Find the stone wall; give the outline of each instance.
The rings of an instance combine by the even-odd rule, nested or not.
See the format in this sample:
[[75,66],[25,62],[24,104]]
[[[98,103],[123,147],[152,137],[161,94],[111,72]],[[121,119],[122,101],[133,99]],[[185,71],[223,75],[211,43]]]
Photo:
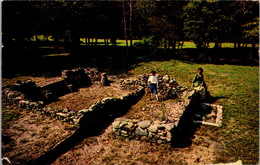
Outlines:
[[123,118],[117,118],[112,124],[113,130],[113,134],[117,136],[120,136],[124,138],[142,140],[159,144],[171,144],[172,138],[172,133],[175,126],[174,123],[163,122],[159,121],[151,121],[147,120],[139,122],[135,120],[131,120]]
[[77,111],[66,108],[62,109],[56,109],[49,107],[45,107],[45,105],[51,102],[56,101],[59,97],[71,92],[77,91],[77,89],[81,87],[90,85],[94,83],[98,83],[104,86],[110,85],[108,80],[107,75],[108,74],[99,72],[96,68],[77,68],[75,69],[62,71],[62,76],[63,80],[54,82],[50,84],[46,85],[42,87],[38,87],[35,82],[29,80],[23,81],[25,82],[17,81],[15,84],[11,85],[2,86],[2,99],[12,105],[16,105],[22,108],[35,111],[50,116],[51,118],[55,118],[72,124],[77,124],[81,115],[77,113]]
[[194,89],[192,89],[184,88],[182,92],[181,94],[180,92],[180,103],[182,107],[176,116],[177,116],[174,120],[170,121],[171,120],[163,121],[157,121],[159,120],[153,121],[148,120],[142,121],[132,120],[123,118],[119,118],[115,120],[112,124],[113,129],[113,134],[120,137],[124,138],[133,139],[141,139],[150,142],[160,144],[171,144],[173,139],[172,137],[179,133],[178,131],[182,131],[178,129],[178,127],[181,119],[185,117],[192,109],[192,106],[194,106],[194,104],[199,103],[200,96],[198,91]]
[[63,70],[62,73],[62,77],[67,85],[72,85],[74,88],[78,88],[84,86],[90,86],[92,83],[90,78],[83,68],[74,68],[76,69],[68,70]]
[[89,86],[93,84],[94,83],[98,83],[104,86],[109,86],[110,84],[107,77],[107,74],[103,72],[99,72],[97,68],[74,68],[76,69],[68,70],[63,70],[62,73],[62,78],[65,80],[66,84],[73,86],[74,88],[78,88],[84,86]]
[[36,86],[35,82],[33,82],[29,80],[22,82],[21,81],[17,81],[17,83],[13,85],[10,85],[2,86],[2,99],[12,105],[17,105],[22,108],[30,109],[34,110],[35,109],[42,108],[44,105],[44,100],[46,100],[46,98],[44,94],[39,87]]
[[[163,75],[165,76],[159,75],[158,76],[158,90],[159,94],[163,99],[164,100],[175,98],[177,98],[183,91],[187,89],[186,87],[183,87],[178,84],[175,79],[169,77],[169,75]],[[138,78],[122,79],[120,81],[120,87],[123,89],[133,90],[137,88],[137,87],[141,85],[141,86],[145,87],[146,92],[148,93],[150,92],[149,85],[147,82],[149,76],[145,74],[141,75],[139,75]]]
[[129,109],[130,107],[140,100],[140,98],[144,95],[145,91],[144,92],[144,87],[140,86],[137,89],[130,93],[124,96],[118,97],[120,98],[105,98],[101,101],[97,102],[87,109],[83,109],[78,112],[77,116],[79,116],[78,119],[78,125],[81,127],[88,127],[94,124],[98,124],[107,121],[105,120],[113,119],[113,120],[117,117],[124,115]]

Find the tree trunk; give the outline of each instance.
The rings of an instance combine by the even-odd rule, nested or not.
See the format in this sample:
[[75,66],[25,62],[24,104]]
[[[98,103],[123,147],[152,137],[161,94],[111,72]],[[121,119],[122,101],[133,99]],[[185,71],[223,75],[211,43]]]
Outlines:
[[[175,39],[172,46],[172,50],[175,50],[176,46],[176,41]],[[178,47],[179,47],[179,46],[178,45]]]
[[251,51],[250,52],[249,59],[252,60],[253,58],[253,51],[255,48],[255,43],[252,43]]
[[207,48],[211,47],[209,46],[209,42],[207,42],[206,45]]
[[253,43],[252,46],[252,48],[255,48],[255,43]]
[[238,48],[242,47],[241,46],[241,43],[239,41],[238,43]]
[[123,3],[122,2],[123,8],[123,19],[124,27],[124,31],[125,35],[124,33],[125,36],[126,44],[127,49],[128,47],[128,42],[127,35],[126,22],[126,17],[125,8],[125,4],[124,0],[122,1]]
[[165,38],[164,43],[164,53],[166,53],[167,47],[167,40]]
[[134,46],[133,45],[132,36],[132,8],[133,0],[130,0],[130,30],[129,28],[130,32],[130,47]]
[[36,42],[40,41],[39,40],[38,36],[36,34],[35,36]]
[[216,40],[214,47],[215,48],[219,48],[219,45],[217,41]]

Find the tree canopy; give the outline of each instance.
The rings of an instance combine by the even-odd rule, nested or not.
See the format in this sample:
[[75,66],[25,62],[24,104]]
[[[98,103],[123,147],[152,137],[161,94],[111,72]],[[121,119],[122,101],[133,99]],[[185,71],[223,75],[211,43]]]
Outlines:
[[232,2],[216,1],[194,1],[190,2],[182,1],[126,1],[118,0],[114,1],[25,1],[2,1],[2,17],[3,43],[7,44],[14,40],[21,43],[34,35],[39,35],[52,36],[57,41],[72,42],[78,46],[81,38],[123,39],[127,36],[131,36],[130,39],[152,38],[154,45],[158,45],[164,43],[166,47],[173,44],[175,48],[176,42],[187,40],[192,40],[198,48],[206,48],[209,42],[216,42],[215,47],[219,47],[221,42],[229,42],[240,43],[242,42],[254,44],[258,42],[259,32],[258,33],[259,21],[259,6],[258,2],[236,1]]

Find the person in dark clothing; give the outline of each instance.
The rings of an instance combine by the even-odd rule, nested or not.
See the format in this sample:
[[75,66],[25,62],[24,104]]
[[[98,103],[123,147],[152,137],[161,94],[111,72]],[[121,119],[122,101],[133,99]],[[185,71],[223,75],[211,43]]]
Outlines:
[[202,68],[198,68],[198,75],[197,73],[192,81],[192,86],[195,87],[201,86],[202,87],[206,87],[204,80],[203,69]]

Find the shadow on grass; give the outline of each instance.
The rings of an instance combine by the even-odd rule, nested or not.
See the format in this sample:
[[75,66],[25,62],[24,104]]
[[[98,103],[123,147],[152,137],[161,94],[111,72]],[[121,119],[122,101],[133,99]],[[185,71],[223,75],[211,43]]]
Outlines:
[[213,104],[219,100],[222,99],[228,99],[228,97],[214,97],[210,96],[208,97],[203,101],[207,103]]
[[[2,76],[5,78],[10,78],[16,76],[17,74],[21,75],[40,76],[47,77],[60,76],[62,70],[67,69],[71,69],[77,67],[96,67],[103,71],[109,71],[109,74],[120,74],[125,73],[137,66],[140,62],[161,61],[167,61],[173,59],[181,60],[184,62],[191,64],[198,63],[228,64],[251,65],[258,65],[258,55],[257,50],[253,52],[253,60],[248,60],[250,53],[252,53],[251,49],[210,49],[202,53],[201,51],[194,49],[167,50],[165,53],[160,47],[153,55],[154,49],[150,48],[138,48],[128,49],[128,55],[126,47],[102,46],[81,46],[78,48],[71,51],[62,47],[43,48],[39,45],[28,47],[4,47],[2,50]],[[58,54],[66,54],[66,56],[62,56]]]
[[[207,110],[206,111],[201,107],[202,106],[198,104],[193,107],[193,108],[189,110],[184,112],[183,116],[181,118],[180,122],[178,126],[172,133],[173,137],[172,142],[172,147],[175,148],[183,148],[191,146],[195,137],[195,133],[199,130],[202,124],[194,122],[195,121],[201,121],[203,120],[202,117],[207,114],[210,114],[212,110],[213,109]],[[216,102],[218,100],[228,98],[226,97],[215,97],[209,96],[202,102],[206,102],[212,104]]]

